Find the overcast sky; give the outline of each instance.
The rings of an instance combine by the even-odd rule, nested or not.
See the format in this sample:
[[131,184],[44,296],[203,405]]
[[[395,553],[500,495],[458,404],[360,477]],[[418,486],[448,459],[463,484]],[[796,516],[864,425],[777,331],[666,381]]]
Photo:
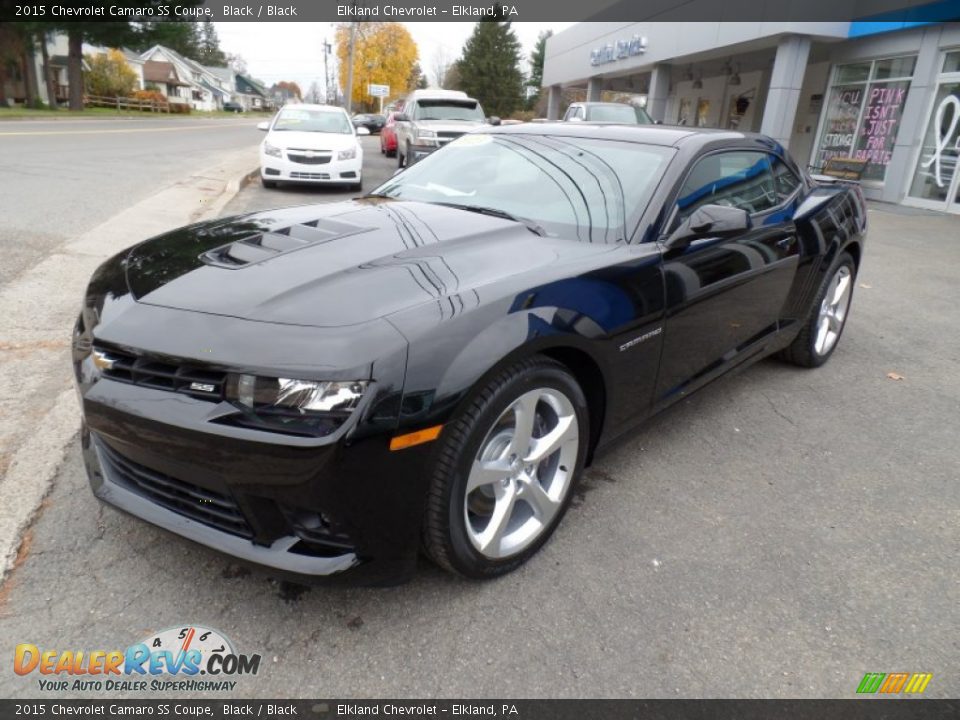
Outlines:
[[[296,80],[305,94],[314,80],[323,88],[324,69],[323,44],[325,38],[333,41],[334,30],[331,23],[268,22],[264,23],[218,22],[216,27],[222,49],[226,52],[242,55],[247,62],[250,73],[270,85],[281,80]],[[404,24],[409,29],[418,46],[421,66],[428,76],[431,85],[435,85],[434,68],[437,57],[443,54],[449,62],[459,57],[466,41],[472,31],[474,22],[413,22]],[[512,23],[523,48],[523,70],[529,72],[527,60],[541,30],[551,29],[556,33],[574,23]]]

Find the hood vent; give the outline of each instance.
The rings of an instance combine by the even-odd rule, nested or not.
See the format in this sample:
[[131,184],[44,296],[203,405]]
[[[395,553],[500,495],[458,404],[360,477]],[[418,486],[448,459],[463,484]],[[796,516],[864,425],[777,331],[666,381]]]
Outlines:
[[282,254],[349,236],[365,232],[371,229],[350,223],[328,219],[320,219],[268,232],[260,233],[218,247],[201,254],[200,258],[205,264],[231,269],[237,269],[267,260]]

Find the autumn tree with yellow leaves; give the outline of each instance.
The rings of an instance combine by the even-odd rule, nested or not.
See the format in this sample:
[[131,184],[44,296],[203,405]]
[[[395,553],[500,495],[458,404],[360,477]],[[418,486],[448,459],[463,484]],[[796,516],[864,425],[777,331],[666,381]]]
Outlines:
[[[384,102],[401,97],[406,94],[414,66],[418,60],[418,50],[412,36],[403,24],[395,22],[358,22],[356,30],[352,102],[354,110],[374,111],[379,107],[379,99],[370,97],[366,91],[369,84],[389,85],[390,95]],[[350,23],[342,23],[336,27],[336,39],[340,86],[346,91],[347,83],[350,34]]]

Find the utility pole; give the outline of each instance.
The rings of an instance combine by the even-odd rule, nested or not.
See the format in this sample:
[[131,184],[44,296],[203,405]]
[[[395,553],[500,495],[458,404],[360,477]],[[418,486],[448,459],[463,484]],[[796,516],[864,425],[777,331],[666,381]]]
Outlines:
[[348,113],[352,113],[352,101],[354,74],[354,63],[357,27],[357,22],[351,22],[348,58],[348,69],[346,95],[346,109]]
[[325,71],[324,80],[325,104],[331,104],[330,93],[330,75],[328,62],[332,49],[331,43],[325,38],[323,43],[324,53],[324,69]]

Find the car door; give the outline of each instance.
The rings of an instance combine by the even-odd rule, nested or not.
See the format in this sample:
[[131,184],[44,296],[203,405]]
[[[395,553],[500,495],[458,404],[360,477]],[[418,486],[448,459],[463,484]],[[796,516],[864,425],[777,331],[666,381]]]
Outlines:
[[724,205],[744,209],[751,215],[752,227],[735,238],[700,238],[681,248],[667,249],[662,246],[666,304],[662,358],[655,398],[658,405],[690,391],[763,349],[778,329],[778,320],[790,289],[799,258],[799,248],[790,200],[781,192],[773,174],[770,155],[759,150],[735,149],[709,153],[694,161],[676,193],[672,218],[662,240],[696,209],[705,205]]

